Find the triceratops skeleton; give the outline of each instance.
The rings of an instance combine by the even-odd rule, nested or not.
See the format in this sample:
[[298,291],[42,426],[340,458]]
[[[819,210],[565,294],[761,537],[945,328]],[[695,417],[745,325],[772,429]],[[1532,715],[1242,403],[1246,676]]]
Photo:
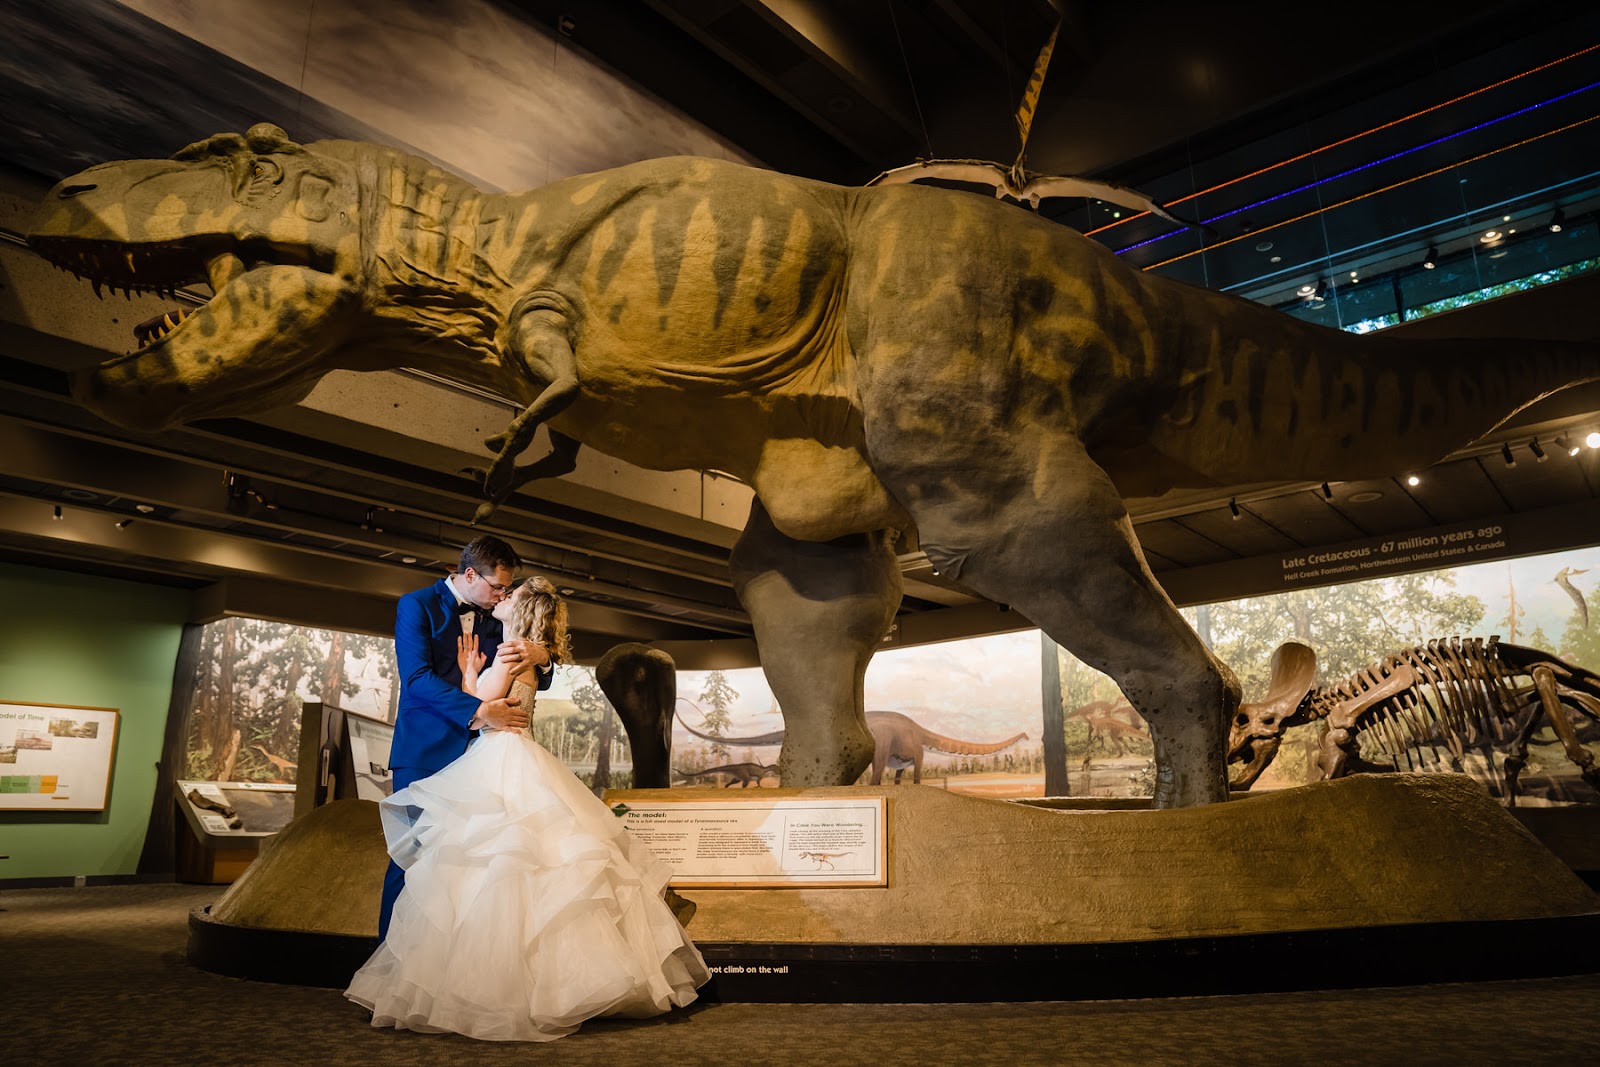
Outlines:
[[[1587,783],[1600,789],[1600,766],[1577,738],[1571,713],[1600,721],[1600,675],[1539,650],[1491,639],[1450,638],[1393,653],[1335,686],[1312,689],[1317,656],[1308,646],[1292,642],[1282,645],[1273,656],[1268,696],[1260,702],[1242,704],[1231,730],[1228,761],[1246,765],[1231,778],[1232,789],[1249,789],[1271,762],[1287,728],[1319,720],[1326,722],[1318,764],[1324,779],[1355,771],[1397,771],[1401,757],[1415,770],[1424,747],[1459,772],[1468,748],[1480,749],[1492,768],[1495,745],[1510,742],[1503,760],[1506,801],[1513,803],[1532,734],[1547,721]],[[1363,741],[1369,749],[1389,755],[1389,764],[1362,759]]]

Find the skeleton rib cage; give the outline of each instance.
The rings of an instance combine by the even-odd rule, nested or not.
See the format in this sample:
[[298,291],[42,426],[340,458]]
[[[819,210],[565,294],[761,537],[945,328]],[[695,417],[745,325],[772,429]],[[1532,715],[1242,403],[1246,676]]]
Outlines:
[[[1600,675],[1539,650],[1489,639],[1451,637],[1393,653],[1335,685],[1307,692],[1293,712],[1254,737],[1271,752],[1287,727],[1323,720],[1327,725],[1319,761],[1324,779],[1355,771],[1421,770],[1429,764],[1423,753],[1431,750],[1432,762],[1462,772],[1468,750],[1480,752],[1493,775],[1496,749],[1503,749],[1503,795],[1514,802],[1518,776],[1526,763],[1529,740],[1547,720],[1588,783],[1600,789],[1600,771],[1593,756],[1578,743],[1568,711],[1600,721]],[[1259,775],[1263,760],[1249,779]]]

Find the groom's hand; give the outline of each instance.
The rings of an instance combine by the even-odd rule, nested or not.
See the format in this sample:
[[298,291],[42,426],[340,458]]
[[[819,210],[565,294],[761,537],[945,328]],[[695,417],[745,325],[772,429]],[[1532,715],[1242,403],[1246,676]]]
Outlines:
[[520,701],[512,696],[483,702],[474,718],[475,722],[480,721],[490,728],[505,730],[521,730],[527,727],[530,721],[528,713],[519,706]]
[[537,642],[522,638],[508,638],[501,643],[496,653],[496,661],[505,665],[513,678],[532,668],[542,668],[550,663],[550,655],[545,646]]

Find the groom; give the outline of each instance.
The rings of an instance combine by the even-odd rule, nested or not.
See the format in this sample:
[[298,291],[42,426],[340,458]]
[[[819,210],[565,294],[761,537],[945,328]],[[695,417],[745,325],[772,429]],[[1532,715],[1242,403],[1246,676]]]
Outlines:
[[[478,651],[492,660],[503,645],[500,658],[508,662],[513,674],[536,667],[540,691],[550,686],[549,655],[541,644],[523,639],[503,640],[502,624],[489,611],[509,595],[519,561],[511,546],[494,536],[480,536],[464,546],[458,571],[426,588],[407,594],[397,603],[396,650],[401,686],[390,758],[395,792],[440,770],[464,753],[474,731],[480,728],[519,729],[528,726],[529,714],[510,696],[483,702],[461,690],[462,673],[458,661],[458,642],[465,634],[478,637]],[[386,936],[394,904],[404,884],[404,870],[391,860],[386,872],[379,919],[379,940]]]

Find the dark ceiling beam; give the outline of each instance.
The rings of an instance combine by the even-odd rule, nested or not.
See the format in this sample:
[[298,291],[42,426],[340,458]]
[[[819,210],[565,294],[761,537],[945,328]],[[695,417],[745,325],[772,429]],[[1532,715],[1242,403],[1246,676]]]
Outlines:
[[909,137],[920,137],[921,129],[906,87],[904,64],[894,41],[874,39],[863,32],[862,21],[846,17],[845,11],[860,11],[860,7],[836,8],[814,0],[743,0],[742,4],[807,52],[813,60],[829,68],[833,73],[900,126]]
[[[1094,55],[1085,0],[1030,0],[1020,6],[1015,34],[1009,31],[997,32],[1007,23],[996,17],[997,5],[991,0],[932,0],[930,7],[960,31],[965,41],[976,47],[999,67],[1013,67],[1025,61],[1029,69],[1051,26],[1059,19],[1061,26],[1051,67],[1055,70],[1062,66],[1085,63]],[[1034,41],[1032,35],[1041,25],[1043,30]]]
[[866,159],[797,114],[791,105],[763,87],[676,22],[639,0],[493,0],[501,6],[556,34],[559,40],[578,48],[780,171],[840,183],[857,182]]
[[[649,7],[702,47],[712,53],[870,167],[881,167],[884,158],[901,158],[921,141],[921,123],[898,101],[903,98],[883,50],[895,47],[892,40],[865,45],[858,29],[846,30],[841,22],[809,4],[765,4],[755,0],[645,0]],[[804,32],[773,9],[788,9],[790,16],[808,27]],[[840,182],[853,185],[863,179],[858,171]]]

